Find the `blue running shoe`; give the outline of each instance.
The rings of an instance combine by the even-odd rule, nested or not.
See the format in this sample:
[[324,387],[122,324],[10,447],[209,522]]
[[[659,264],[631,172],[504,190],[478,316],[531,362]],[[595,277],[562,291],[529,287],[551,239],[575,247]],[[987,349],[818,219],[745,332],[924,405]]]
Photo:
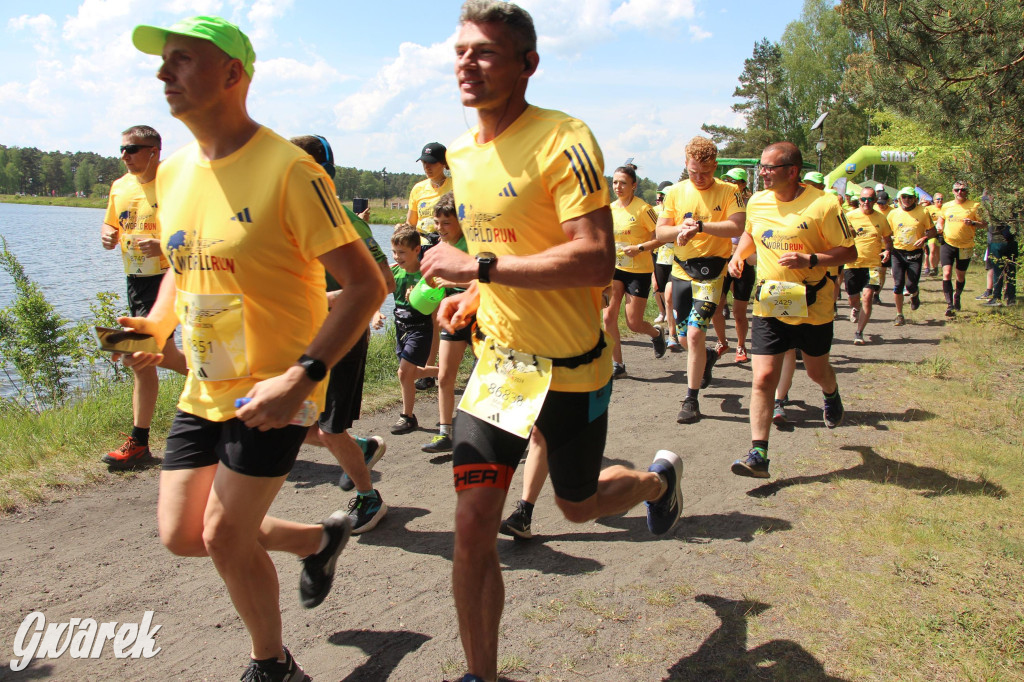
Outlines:
[[683,498],[681,490],[681,481],[683,473],[683,464],[679,456],[668,450],[659,450],[648,470],[664,478],[667,484],[666,492],[657,500],[653,502],[647,502],[647,522],[649,530],[654,534],[660,535],[670,532],[682,514]]
[[[374,466],[384,456],[386,449],[386,443],[380,436],[374,436],[366,440],[366,444],[364,452],[364,460],[368,470],[372,470]],[[343,471],[339,480],[339,485],[340,489],[347,492],[353,490],[355,485],[347,473]]]
[[769,467],[770,460],[764,457],[755,449],[751,449],[746,457],[735,461],[731,467],[731,471],[736,475],[747,477],[760,478],[770,478]]

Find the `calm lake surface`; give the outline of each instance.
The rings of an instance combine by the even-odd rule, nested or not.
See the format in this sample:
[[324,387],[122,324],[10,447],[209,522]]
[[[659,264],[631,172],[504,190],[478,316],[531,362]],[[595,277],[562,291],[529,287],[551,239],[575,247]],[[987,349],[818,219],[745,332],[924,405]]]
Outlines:
[[[96,301],[96,293],[103,291],[111,291],[119,294],[123,311],[127,313],[125,286],[126,281],[119,250],[103,250],[100,241],[100,231],[105,212],[101,209],[27,205],[0,203],[0,234],[21,263],[27,275],[42,288],[48,300],[60,314],[72,321],[91,318],[90,304]],[[0,270],[0,309],[8,306],[14,301],[14,286],[7,272]],[[393,230],[392,225],[371,225],[373,234],[385,252],[390,255],[390,236]],[[394,300],[388,296],[383,307],[385,314],[390,316]],[[0,378],[4,386],[0,387],[0,393],[7,393],[6,378]]]

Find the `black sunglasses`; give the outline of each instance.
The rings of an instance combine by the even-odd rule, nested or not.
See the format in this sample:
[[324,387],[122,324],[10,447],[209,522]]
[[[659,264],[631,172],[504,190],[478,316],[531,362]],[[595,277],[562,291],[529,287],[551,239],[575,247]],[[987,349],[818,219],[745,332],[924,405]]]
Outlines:
[[142,149],[147,148],[152,148],[156,145],[142,145],[133,144],[129,145],[124,145],[120,146],[120,153],[122,154],[126,153],[130,155],[133,155],[137,153]]
[[872,203],[876,202],[876,198],[872,197],[860,197],[859,201],[868,203]]
[[761,164],[759,169],[768,170],[772,170],[783,167],[790,166],[794,166],[797,164],[791,163],[785,163],[781,164],[771,165]]
[[954,188],[953,190],[955,193],[966,192],[968,191],[968,188]]

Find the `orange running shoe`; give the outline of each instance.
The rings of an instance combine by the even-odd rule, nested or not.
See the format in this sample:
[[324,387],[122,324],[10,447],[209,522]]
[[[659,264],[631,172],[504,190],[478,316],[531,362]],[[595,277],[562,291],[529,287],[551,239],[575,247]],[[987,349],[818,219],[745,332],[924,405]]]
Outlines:
[[123,470],[130,469],[153,462],[152,453],[147,445],[140,445],[129,435],[125,442],[118,450],[109,452],[102,458],[102,462],[106,464],[113,470]]

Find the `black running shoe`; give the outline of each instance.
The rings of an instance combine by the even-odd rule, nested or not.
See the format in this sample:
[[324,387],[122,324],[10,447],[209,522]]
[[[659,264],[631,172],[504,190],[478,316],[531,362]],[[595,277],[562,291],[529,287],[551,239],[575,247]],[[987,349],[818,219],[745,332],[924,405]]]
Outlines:
[[681,515],[683,506],[683,496],[681,490],[681,481],[683,474],[683,464],[679,456],[668,450],[659,450],[648,470],[661,476],[667,484],[665,493],[654,502],[646,501],[647,513],[647,524],[650,532],[656,535],[661,535],[670,531],[678,521]]
[[712,372],[715,364],[719,358],[719,354],[714,350],[706,348],[706,363],[701,382],[700,388],[704,389],[708,387],[712,379]]
[[622,377],[626,375],[626,368],[624,363],[613,362],[613,370],[612,377],[613,379]]
[[651,340],[654,348],[655,359],[663,357],[666,351],[666,338],[664,329],[658,326],[654,327],[658,331],[658,335]]
[[499,533],[510,536],[517,540],[528,540],[532,538],[531,525],[531,516],[525,509],[521,499],[517,504],[516,509],[500,524]]
[[758,478],[770,478],[769,468],[770,460],[764,457],[755,449],[751,449],[745,457],[734,462],[731,467],[732,473],[739,476]]
[[399,420],[394,423],[390,428],[390,432],[395,435],[401,435],[412,432],[418,428],[418,421],[415,415],[407,415],[401,414]]
[[835,428],[842,423],[844,415],[844,410],[841,397],[837,395],[833,400],[825,399],[823,410],[823,417],[826,427],[830,429]]
[[945,318],[950,319],[956,318],[956,314],[953,307],[951,306],[950,306],[946,308],[945,314]]
[[414,383],[415,388],[420,391],[428,390],[436,385],[436,380],[432,377],[423,377],[416,380]]
[[453,442],[451,438],[448,434],[438,434],[433,436],[430,442],[421,447],[421,451],[428,453],[443,453],[452,452],[453,448]]
[[374,529],[387,513],[388,509],[378,491],[374,490],[372,496],[366,496],[358,495],[351,500],[348,507],[348,512],[352,522],[351,534],[358,534]]
[[303,606],[308,609],[314,608],[323,602],[332,587],[336,563],[352,532],[352,520],[347,512],[339,510],[335,512],[321,523],[328,536],[327,546],[321,551],[302,559],[303,567],[300,577],[300,599]]
[[918,294],[913,294],[910,298],[910,307],[912,311],[918,310],[920,306],[920,299]]
[[250,658],[250,663],[240,678],[241,682],[303,682],[309,679],[285,646],[284,651],[286,659],[283,663],[274,659],[267,661],[258,661]]
[[699,408],[699,404],[697,399],[688,397],[682,401],[682,405],[677,417],[677,423],[682,424],[690,424],[695,423],[700,420],[701,416]]

